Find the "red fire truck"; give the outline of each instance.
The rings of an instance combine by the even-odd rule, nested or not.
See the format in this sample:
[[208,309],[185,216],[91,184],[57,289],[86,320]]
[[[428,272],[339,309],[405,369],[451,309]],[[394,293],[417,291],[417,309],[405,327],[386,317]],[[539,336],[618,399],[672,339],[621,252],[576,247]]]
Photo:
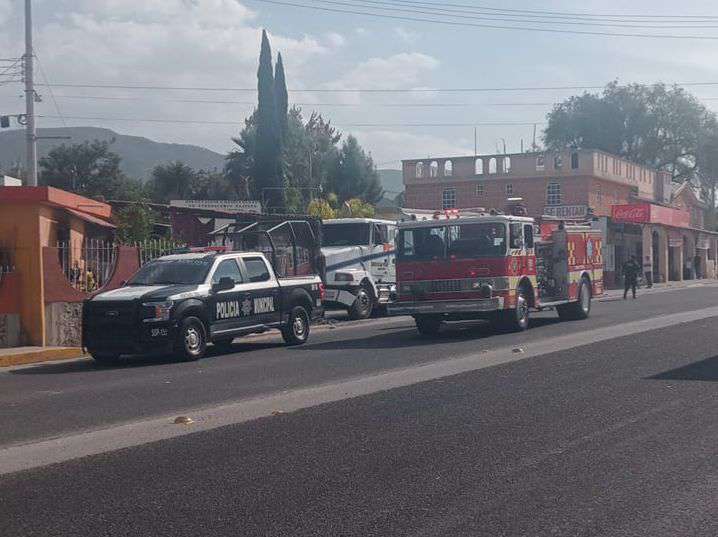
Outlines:
[[389,308],[392,315],[413,315],[418,331],[423,335],[437,334],[443,321],[489,319],[499,328],[519,331],[529,328],[529,311],[555,308],[561,319],[586,319],[591,311],[591,298],[603,294],[603,261],[601,257],[602,233],[585,225],[571,224],[556,220],[530,218],[515,210],[508,214],[479,212],[462,215],[455,211],[420,217],[413,213],[411,219],[399,223],[397,243],[397,280],[398,300]]

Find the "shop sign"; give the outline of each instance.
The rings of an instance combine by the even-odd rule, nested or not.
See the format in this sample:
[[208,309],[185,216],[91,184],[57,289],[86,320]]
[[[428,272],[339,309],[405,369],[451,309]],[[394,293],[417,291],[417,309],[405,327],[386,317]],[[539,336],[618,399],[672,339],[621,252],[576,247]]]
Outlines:
[[229,213],[261,214],[261,203],[258,201],[219,200],[170,200],[170,206],[180,208],[200,210],[205,210]]
[[544,215],[560,218],[569,219],[576,219],[585,218],[588,213],[588,205],[560,205],[558,206],[547,206],[544,210]]
[[613,205],[611,209],[611,219],[617,222],[632,223],[647,223],[650,221],[651,213],[651,206],[648,204],[629,204],[627,205]]

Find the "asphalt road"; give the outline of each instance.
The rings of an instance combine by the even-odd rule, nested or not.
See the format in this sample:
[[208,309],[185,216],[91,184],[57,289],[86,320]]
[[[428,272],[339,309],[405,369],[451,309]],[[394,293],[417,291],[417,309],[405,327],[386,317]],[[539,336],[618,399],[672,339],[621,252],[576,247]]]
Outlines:
[[639,300],[596,303],[589,322],[558,323],[551,312],[536,316],[533,329],[523,334],[495,334],[483,325],[449,330],[435,340],[420,339],[406,319],[378,320],[314,332],[310,345],[290,350],[266,339],[237,345],[235,354],[211,357],[197,364],[141,361],[108,370],[84,361],[32,367],[0,373],[0,447],[126,423],[183,409],[206,407],[265,394],[368,376],[386,370],[401,370],[506,346],[517,349],[517,359],[509,363],[253,421],[0,476],[0,535],[288,535],[409,535],[446,536],[583,535],[718,535],[715,500],[718,495],[718,398],[715,389],[718,378],[718,318],[710,317],[520,360],[520,350],[564,336],[676,313],[714,307],[718,296],[718,286],[644,295]]

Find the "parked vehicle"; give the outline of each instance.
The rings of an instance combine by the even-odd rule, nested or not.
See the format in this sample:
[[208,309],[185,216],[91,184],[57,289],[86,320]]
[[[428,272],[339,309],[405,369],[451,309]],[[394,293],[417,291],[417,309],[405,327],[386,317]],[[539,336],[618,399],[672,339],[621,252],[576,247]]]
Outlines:
[[203,356],[209,343],[225,348],[238,336],[279,328],[287,345],[301,345],[309,338],[311,320],[322,316],[323,283],[317,274],[278,277],[266,256],[260,252],[226,252],[224,248],[211,248],[161,257],[145,265],[122,288],[99,294],[83,303],[83,345],[97,362],[115,362],[123,354],[144,354],[152,352],[173,353],[185,360],[197,360]]
[[388,308],[393,315],[413,315],[420,334],[435,335],[443,322],[473,319],[489,319],[499,327],[518,331],[529,328],[529,311],[555,307],[561,319],[584,319],[589,316],[592,298],[603,293],[603,264],[601,256],[602,233],[584,225],[568,225],[555,220],[536,221],[525,216],[479,213],[465,215],[445,216],[438,214],[429,219],[400,222],[397,243],[398,300]]
[[396,222],[392,221],[368,218],[325,219],[322,224],[322,243],[321,252],[324,258],[326,291],[326,307],[334,309],[346,309],[352,319],[364,319],[370,317],[372,313],[385,308],[396,296],[395,244]]

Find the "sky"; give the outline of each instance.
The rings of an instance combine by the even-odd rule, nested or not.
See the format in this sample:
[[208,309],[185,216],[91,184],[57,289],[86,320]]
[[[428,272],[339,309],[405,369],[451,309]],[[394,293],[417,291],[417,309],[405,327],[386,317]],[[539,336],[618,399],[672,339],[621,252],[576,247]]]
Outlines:
[[[240,0],[34,0],[36,54],[41,68],[36,76],[42,100],[37,107],[38,127],[93,125],[160,141],[201,145],[222,153],[232,150],[232,140],[256,102],[256,75],[261,29],[269,31],[273,53],[282,52],[290,91],[290,103],[300,105],[306,116],[317,109],[346,135],[354,134],[382,168],[399,168],[401,159],[474,154],[474,126],[480,153],[515,152],[531,144],[534,128],[540,133],[551,105],[581,90],[517,90],[508,88],[583,86],[602,86],[607,82],[718,82],[718,40],[623,37],[488,28],[471,25],[508,26],[616,33],[651,33],[718,37],[718,9],[711,0],[671,3],[657,0],[599,1],[457,0]],[[0,60],[23,55],[23,0],[0,0]],[[22,84],[0,77],[0,114],[23,113]],[[513,12],[491,14],[491,8],[538,11],[545,23],[485,20],[489,17],[511,19]],[[718,103],[718,84],[690,86],[691,91],[713,109]],[[676,26],[676,11],[692,26],[713,26],[717,28],[636,28],[646,26]],[[60,85],[161,86],[166,89],[126,89],[94,87],[64,87]],[[468,88],[504,88],[498,91],[432,91]],[[384,17],[316,9],[381,13]],[[419,11],[445,9],[441,17]],[[371,92],[357,90],[415,90],[411,91]],[[165,88],[215,88],[210,91]],[[454,24],[440,24],[449,14]]]

